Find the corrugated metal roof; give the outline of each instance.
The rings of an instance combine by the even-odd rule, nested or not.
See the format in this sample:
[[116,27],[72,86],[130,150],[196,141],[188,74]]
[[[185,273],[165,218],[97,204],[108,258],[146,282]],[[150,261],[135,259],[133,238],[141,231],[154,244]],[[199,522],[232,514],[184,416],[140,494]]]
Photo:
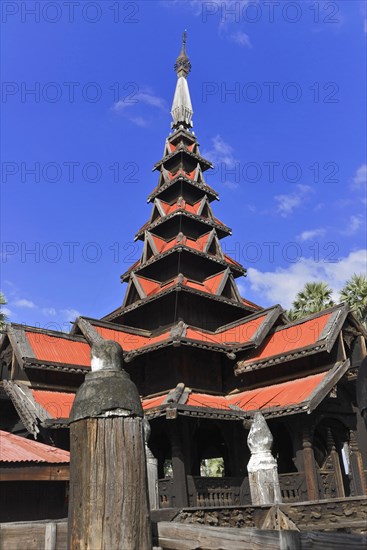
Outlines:
[[70,452],[31,440],[23,438],[7,432],[0,430],[0,462],[14,463],[19,462],[53,463],[57,464],[62,463],[69,463],[70,459]]
[[[231,410],[231,406],[236,406],[245,411],[251,411],[282,407],[286,407],[294,405],[300,405],[309,398],[325,378],[328,373],[323,372],[296,380],[281,383],[228,395],[224,396],[213,395],[192,391],[189,395],[185,405],[197,407],[227,410]],[[148,411],[162,405],[169,392],[162,395],[146,399],[142,401],[144,411]]]
[[68,418],[70,414],[71,408],[74,401],[75,395],[74,393],[58,392],[54,391],[34,390],[32,389],[31,391],[36,402],[39,404],[50,414],[51,418]]
[[[244,411],[250,411],[274,408],[283,408],[301,404],[309,399],[312,394],[324,380],[329,372],[322,372],[295,380],[244,391],[238,393],[221,396],[192,391],[189,395],[185,404],[190,406],[228,410],[234,405]],[[54,392],[39,390],[31,390],[36,402],[46,409],[53,419],[69,417],[75,394],[59,392]],[[169,393],[168,391],[161,395],[142,399],[143,410],[148,411],[162,405]]]
[[87,343],[75,341],[65,338],[37,332],[26,331],[29,342],[37,358],[37,359],[52,362],[81,365],[82,366],[90,366],[90,347]]
[[289,326],[280,327],[273,333],[267,336],[257,350],[252,355],[249,359],[240,362],[244,365],[270,357],[291,352],[296,350],[316,343],[319,339],[321,333],[334,311],[332,311],[318,317],[307,320],[302,319],[297,323],[293,323]]

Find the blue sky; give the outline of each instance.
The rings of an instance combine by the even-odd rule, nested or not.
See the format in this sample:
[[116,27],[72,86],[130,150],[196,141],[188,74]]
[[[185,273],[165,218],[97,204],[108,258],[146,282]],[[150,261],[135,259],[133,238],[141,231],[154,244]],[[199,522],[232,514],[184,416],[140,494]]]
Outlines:
[[176,80],[173,65],[179,52],[182,30],[188,29],[188,52],[192,65],[189,83],[194,111],[194,128],[204,153],[217,167],[206,181],[219,192],[221,201],[213,204],[215,214],[233,229],[233,236],[222,241],[223,247],[248,269],[248,277],[238,281],[243,295],[264,306],[280,303],[286,308],[306,280],[325,279],[337,292],[348,277],[365,269],[366,256],[365,57],[366,17],[363,1],[314,2],[214,1],[125,1],[81,2],[2,2],[2,221],[1,287],[8,300],[7,310],[12,321],[65,330],[78,313],[98,318],[120,305],[125,291],[118,278],[139,256],[139,247],[132,238],[151,213],[145,199],[158,181],[151,168],[161,158],[171,119],[169,112]]

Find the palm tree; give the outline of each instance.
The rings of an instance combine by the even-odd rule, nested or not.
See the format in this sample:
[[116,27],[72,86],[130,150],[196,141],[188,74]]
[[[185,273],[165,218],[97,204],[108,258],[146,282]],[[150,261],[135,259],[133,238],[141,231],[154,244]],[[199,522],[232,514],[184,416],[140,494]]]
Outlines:
[[367,327],[367,277],[361,274],[354,273],[350,280],[348,280],[340,292],[340,300],[348,304],[355,315]]
[[292,309],[287,313],[291,319],[299,319],[311,314],[316,313],[334,305],[334,302],[332,298],[332,290],[328,284],[324,282],[307,282],[301,291],[298,292],[292,305]]
[[6,305],[7,303],[6,299],[3,293],[0,290],[0,329],[1,331],[5,327],[7,320],[6,314],[2,311],[1,310],[1,306]]

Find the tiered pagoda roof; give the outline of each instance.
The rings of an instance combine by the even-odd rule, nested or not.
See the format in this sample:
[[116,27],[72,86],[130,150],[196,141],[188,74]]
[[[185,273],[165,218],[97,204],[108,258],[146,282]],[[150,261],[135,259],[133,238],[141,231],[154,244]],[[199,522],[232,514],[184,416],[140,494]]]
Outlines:
[[[219,195],[205,183],[204,173],[213,166],[201,155],[197,138],[191,130],[193,113],[187,79],[191,66],[186,54],[185,41],[176,63],[177,83],[172,109],[172,132],[165,142],[163,158],[153,166],[158,175],[158,183],[147,199],[153,204],[150,218],[135,236],[143,241],[142,256],[120,277],[127,287],[123,304],[99,320],[82,317],[77,319],[70,334],[13,324],[8,326],[0,347],[3,358],[3,387],[30,432],[36,434],[43,423],[67,416],[76,392],[90,368],[90,345],[101,339],[111,339],[120,343],[124,351],[126,368],[140,391],[144,408],[151,417],[167,414],[208,414],[237,419],[256,409],[277,415],[311,411],[345,375],[353,378],[358,361],[353,342],[358,337],[366,338],[366,331],[343,304],[296,322],[289,322],[281,306],[264,309],[241,296],[235,280],[247,271],[221,249],[220,240],[230,234],[231,230],[214,216],[211,204]],[[348,360],[354,353],[354,366]]]
[[[105,321],[151,332],[158,329],[166,333],[179,321],[194,327],[196,331],[208,330],[215,333],[224,325],[235,323],[243,324],[246,317],[262,308],[242,298],[234,279],[247,273],[238,262],[223,252],[219,240],[231,234],[231,230],[213,214],[211,203],[218,194],[205,183],[204,172],[213,165],[201,155],[198,140],[191,130],[193,113],[187,79],[191,66],[186,54],[185,41],[175,66],[178,79],[172,107],[172,132],[166,140],[162,159],[154,165],[154,171],[159,171],[158,184],[148,198],[153,204],[150,218],[137,233],[135,238],[144,241],[142,256],[121,278],[128,285],[123,305],[104,317]],[[149,336],[152,343],[155,337]]]

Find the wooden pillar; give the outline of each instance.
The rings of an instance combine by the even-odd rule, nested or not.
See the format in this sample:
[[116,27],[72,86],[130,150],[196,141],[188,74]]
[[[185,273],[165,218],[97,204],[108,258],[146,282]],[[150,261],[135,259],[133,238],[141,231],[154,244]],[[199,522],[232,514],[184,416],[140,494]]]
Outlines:
[[169,422],[171,446],[172,460],[173,480],[174,502],[174,507],[188,507],[187,482],[184,455],[182,447],[182,443],[178,420],[177,419]]
[[345,497],[345,493],[343,477],[340,462],[339,455],[337,451],[335,446],[335,442],[330,427],[327,434],[327,446],[328,452],[330,456],[335,477],[337,493],[337,497]]
[[278,503],[282,503],[277,466],[277,462],[271,452],[273,437],[261,412],[256,412],[252,424],[247,440],[251,453],[251,457],[247,466],[252,504],[255,505],[265,505]]
[[77,392],[70,417],[70,438],[71,448],[69,522],[68,527],[68,550],[152,550],[146,470],[146,461],[143,431],[143,413],[137,389],[126,372],[122,369],[123,355],[121,347],[114,341],[101,341],[93,346],[91,352],[92,372],[86,375],[85,381]]
[[148,443],[151,431],[149,422],[145,417],[144,422],[145,451],[146,455],[147,467],[148,488],[150,508],[152,510],[159,509],[159,501],[158,478],[158,460],[154,456],[152,452],[149,447]]
[[357,439],[356,434],[354,430],[350,430],[350,440],[349,444],[350,454],[350,472],[353,496],[362,495],[366,495],[367,493],[366,483],[364,470],[363,465],[362,457],[358,447]]
[[312,444],[309,429],[305,426],[303,430],[303,458],[304,470],[306,481],[307,488],[308,500],[319,500],[319,493],[317,473],[316,466]]

